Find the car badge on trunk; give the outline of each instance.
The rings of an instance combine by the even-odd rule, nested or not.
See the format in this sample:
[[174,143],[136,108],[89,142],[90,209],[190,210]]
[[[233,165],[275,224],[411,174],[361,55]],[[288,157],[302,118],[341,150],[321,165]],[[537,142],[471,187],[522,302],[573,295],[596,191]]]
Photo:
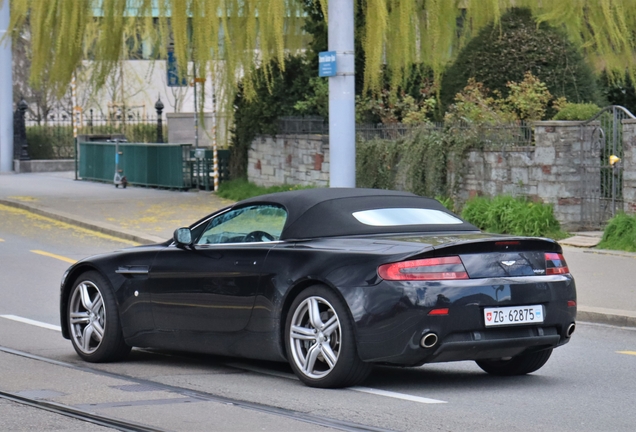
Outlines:
[[502,261],[501,263],[507,266],[512,266],[517,261]]

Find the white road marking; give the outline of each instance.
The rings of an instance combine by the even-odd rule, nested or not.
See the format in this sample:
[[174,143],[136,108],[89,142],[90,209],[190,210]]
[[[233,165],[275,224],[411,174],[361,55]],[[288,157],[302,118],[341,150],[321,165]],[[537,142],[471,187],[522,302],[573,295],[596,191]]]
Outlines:
[[[446,401],[416,396],[395,392],[357,386],[346,388],[349,390],[386,397],[414,402],[426,404],[442,404],[447,403]],[[263,368],[254,367],[233,363],[228,363],[229,366],[248,371],[289,379],[298,379],[294,375],[285,373],[270,371]],[[13,315],[0,315],[0,317],[52,330],[61,331],[61,327]]]
[[382,396],[387,397],[404,400],[420,403],[427,404],[439,404],[448,403],[445,401],[433,399],[410,395],[406,394],[383,390],[364,387],[360,387],[356,386],[347,388],[350,390]]
[[26,318],[13,315],[0,315],[1,318],[3,318],[23,323],[44,328],[57,331],[61,331],[61,327],[54,325],[34,320]]
[[[376,395],[377,396],[387,397],[397,399],[426,404],[441,404],[448,403],[445,401],[427,398],[389,391],[357,386],[346,388],[349,390]],[[227,365],[238,369],[283,378],[297,380],[299,379],[295,375],[281,372],[272,371],[264,368],[256,367],[235,363],[228,363]]]

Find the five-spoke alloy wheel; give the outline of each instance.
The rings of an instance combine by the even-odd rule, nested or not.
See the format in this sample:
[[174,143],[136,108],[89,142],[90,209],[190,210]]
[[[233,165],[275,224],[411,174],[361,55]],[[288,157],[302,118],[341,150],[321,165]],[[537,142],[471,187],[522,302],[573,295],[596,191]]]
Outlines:
[[305,290],[294,300],[288,313],[285,338],[288,359],[297,376],[308,385],[316,387],[341,387],[354,385],[363,380],[369,373],[370,366],[360,360],[357,351],[350,317],[342,300],[325,286],[314,286]]
[[82,359],[92,362],[102,362],[118,360],[126,356],[131,349],[124,341],[114,298],[108,284],[101,275],[95,272],[86,272],[77,279],[71,291],[68,304],[67,315],[70,337],[76,351]]

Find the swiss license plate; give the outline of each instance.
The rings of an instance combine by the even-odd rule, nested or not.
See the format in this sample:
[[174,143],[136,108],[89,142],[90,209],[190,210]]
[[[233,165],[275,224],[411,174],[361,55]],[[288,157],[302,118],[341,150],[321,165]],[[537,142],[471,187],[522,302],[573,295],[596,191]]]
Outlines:
[[530,306],[518,306],[510,307],[488,308],[484,308],[484,319],[486,327],[523,324],[538,323],[544,322],[543,306],[539,305],[532,305]]

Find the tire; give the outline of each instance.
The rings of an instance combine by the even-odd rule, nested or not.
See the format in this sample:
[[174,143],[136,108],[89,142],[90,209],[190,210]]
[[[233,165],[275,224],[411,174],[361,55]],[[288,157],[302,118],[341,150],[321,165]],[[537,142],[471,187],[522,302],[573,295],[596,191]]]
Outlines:
[[357,351],[352,321],[346,305],[336,294],[324,285],[316,285],[302,291],[293,302],[288,312],[285,329],[285,343],[288,360],[295,373],[302,382],[311,387],[328,388],[338,388],[356,385],[364,380],[371,371],[371,365],[360,360]]
[[477,365],[488,374],[500,376],[511,376],[528,374],[536,371],[542,367],[547,362],[551,355],[553,349],[549,349],[520,355],[514,357],[509,360],[484,360],[476,361]]
[[69,327],[70,338],[76,352],[83,360],[95,363],[116,361],[125,358],[131,349],[124,340],[116,303],[109,283],[98,273],[94,271],[89,271],[81,275],[75,282],[70,294],[66,317]]

